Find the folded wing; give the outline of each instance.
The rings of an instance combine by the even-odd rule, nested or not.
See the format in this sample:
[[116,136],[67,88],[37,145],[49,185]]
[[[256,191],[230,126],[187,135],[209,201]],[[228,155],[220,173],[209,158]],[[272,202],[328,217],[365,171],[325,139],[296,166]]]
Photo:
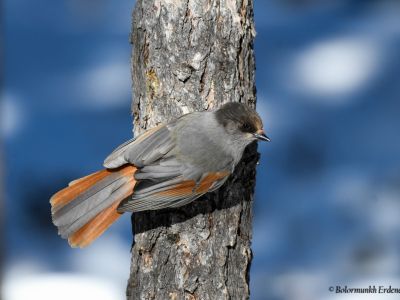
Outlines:
[[161,125],[146,131],[146,132],[141,135],[124,143],[112,152],[104,161],[104,167],[109,168],[115,168],[128,163],[132,164],[139,168],[149,165],[163,157],[173,148],[175,144],[169,128],[165,125]]
[[133,212],[160,209],[170,207],[178,207],[189,203],[208,192],[219,188],[227,179],[230,173],[228,172],[218,172],[214,173],[205,174],[199,182],[191,179],[186,179],[182,176],[178,176],[170,179],[153,184],[141,186],[139,185],[132,197],[132,199],[126,199],[119,204],[118,211],[121,212],[129,211]]

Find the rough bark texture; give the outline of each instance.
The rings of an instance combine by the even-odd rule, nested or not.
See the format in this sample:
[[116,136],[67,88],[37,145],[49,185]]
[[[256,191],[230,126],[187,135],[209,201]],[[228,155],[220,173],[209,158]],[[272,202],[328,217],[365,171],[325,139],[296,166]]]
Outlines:
[[[133,45],[132,61],[134,126],[135,134],[189,112],[215,108],[228,101],[242,101],[254,107],[255,99],[253,40],[255,34],[253,20],[253,4],[251,0],[138,0],[133,15],[133,26],[131,38]],[[255,180],[255,168],[258,158],[256,146],[252,145],[228,182],[218,191],[181,208],[133,214],[132,221],[135,240],[132,250],[131,273],[127,289],[127,299],[249,299],[249,271],[252,255],[250,246],[252,231],[252,205]]]

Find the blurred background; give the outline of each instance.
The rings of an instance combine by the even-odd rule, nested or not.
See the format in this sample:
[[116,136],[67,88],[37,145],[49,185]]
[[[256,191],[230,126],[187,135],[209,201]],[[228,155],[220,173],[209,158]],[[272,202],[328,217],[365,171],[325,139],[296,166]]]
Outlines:
[[[339,299],[398,299],[399,295],[342,295],[328,292],[328,287],[340,284],[356,287],[382,285],[400,288],[400,2],[396,0],[255,0],[258,108],[273,142],[259,147],[261,153],[256,192],[253,245],[254,257],[251,272],[251,299],[290,300]],[[1,162],[5,200],[1,209],[4,236],[1,245],[4,252],[1,287],[3,300],[38,299],[124,299],[126,282],[129,274],[131,236],[130,217],[126,215],[89,249],[71,250],[65,241],[58,237],[50,220],[48,198],[71,180],[97,170],[110,150],[131,136],[130,96],[130,48],[128,38],[134,1],[86,0],[53,1],[3,0],[1,51],[5,52],[0,108]]]

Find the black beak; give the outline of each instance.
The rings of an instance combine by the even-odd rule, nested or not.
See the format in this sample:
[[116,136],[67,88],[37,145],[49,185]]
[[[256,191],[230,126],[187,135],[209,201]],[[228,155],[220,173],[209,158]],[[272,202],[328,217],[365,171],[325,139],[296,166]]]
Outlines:
[[255,133],[254,136],[255,137],[259,140],[261,141],[265,141],[270,142],[270,138],[264,133],[258,134],[259,133]]

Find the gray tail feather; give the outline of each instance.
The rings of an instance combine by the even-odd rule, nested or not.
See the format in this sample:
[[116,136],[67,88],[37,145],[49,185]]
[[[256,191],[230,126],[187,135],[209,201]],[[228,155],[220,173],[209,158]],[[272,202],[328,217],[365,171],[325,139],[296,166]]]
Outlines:
[[132,194],[134,183],[133,175],[136,170],[132,165],[128,168],[124,167],[114,170],[104,170],[94,173],[79,180],[74,181],[66,188],[57,193],[51,198],[52,210],[52,218],[53,222],[58,228],[58,233],[64,238],[68,238],[104,210],[113,205],[116,201],[120,202]]

